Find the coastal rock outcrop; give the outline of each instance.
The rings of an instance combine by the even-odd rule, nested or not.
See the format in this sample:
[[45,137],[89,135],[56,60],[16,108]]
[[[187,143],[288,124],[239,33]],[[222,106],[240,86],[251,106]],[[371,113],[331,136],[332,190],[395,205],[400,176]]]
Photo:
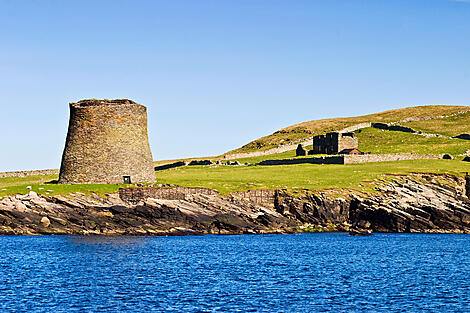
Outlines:
[[124,189],[118,194],[110,194],[105,197],[76,193],[67,195],[45,196],[31,192],[25,195],[8,196],[0,200],[0,234],[92,234],[115,235],[170,235],[201,234],[286,233],[306,231],[342,231],[359,230],[379,232],[470,233],[470,203],[469,199],[470,179],[448,175],[424,174],[411,174],[402,176],[386,176],[369,184],[375,191],[364,192],[343,189],[319,191],[302,190],[294,192],[285,190],[260,190],[221,195],[211,189],[173,187],[146,189]]

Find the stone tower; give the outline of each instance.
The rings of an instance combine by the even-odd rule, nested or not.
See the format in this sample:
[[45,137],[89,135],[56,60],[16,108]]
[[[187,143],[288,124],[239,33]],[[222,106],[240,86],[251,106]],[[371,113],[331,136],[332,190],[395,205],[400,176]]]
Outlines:
[[155,182],[155,173],[153,165],[153,160],[149,144],[147,130],[147,108],[128,99],[104,100],[89,99],[80,101],[76,103],[70,103],[70,114],[69,127],[61,164],[59,183],[73,184],[88,183],[104,183],[108,184],[127,183]]

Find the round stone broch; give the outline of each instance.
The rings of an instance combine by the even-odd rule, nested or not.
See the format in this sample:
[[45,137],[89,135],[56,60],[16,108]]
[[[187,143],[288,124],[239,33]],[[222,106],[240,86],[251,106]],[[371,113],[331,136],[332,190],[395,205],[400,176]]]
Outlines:
[[70,118],[68,132],[59,175],[59,183],[71,184],[92,183],[114,184],[121,183],[134,183],[155,182],[155,174],[152,155],[149,144],[147,129],[147,112],[146,107],[126,99],[106,100],[89,99],[70,104]]

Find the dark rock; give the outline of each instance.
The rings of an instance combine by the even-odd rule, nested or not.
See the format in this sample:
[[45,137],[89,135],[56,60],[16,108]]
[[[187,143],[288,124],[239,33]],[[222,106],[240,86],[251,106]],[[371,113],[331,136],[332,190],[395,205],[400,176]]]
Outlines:
[[210,160],[195,160],[191,161],[188,165],[192,166],[197,165],[210,165],[215,164]]
[[157,166],[153,169],[156,171],[159,171],[168,169],[173,168],[180,167],[188,165],[188,163],[183,161],[178,161],[180,162],[176,162],[168,164]]
[[307,151],[303,148],[302,144],[298,144],[297,148],[296,149],[296,156],[305,156],[307,155]]
[[461,134],[459,135],[451,138],[463,139],[466,140],[470,140],[470,134]]

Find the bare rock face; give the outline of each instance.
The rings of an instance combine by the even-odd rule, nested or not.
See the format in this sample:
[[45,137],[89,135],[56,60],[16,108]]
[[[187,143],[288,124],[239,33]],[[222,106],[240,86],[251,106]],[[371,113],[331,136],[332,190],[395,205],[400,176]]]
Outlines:
[[288,233],[308,230],[321,231],[343,231],[358,230],[381,232],[470,233],[470,177],[462,178],[446,175],[414,174],[406,176],[392,176],[374,183],[377,193],[368,194],[342,190],[343,196],[338,195],[338,191],[333,192],[327,191],[320,192],[305,190],[295,194],[280,190],[276,191],[262,190],[236,193],[229,196],[222,196],[213,190],[197,188],[156,188],[145,193],[137,188],[128,188],[117,194],[112,194],[105,198],[77,193],[65,196],[46,197],[31,192],[26,195],[9,196],[0,200],[0,234],[63,234],[146,235],[225,234],[237,234]]

